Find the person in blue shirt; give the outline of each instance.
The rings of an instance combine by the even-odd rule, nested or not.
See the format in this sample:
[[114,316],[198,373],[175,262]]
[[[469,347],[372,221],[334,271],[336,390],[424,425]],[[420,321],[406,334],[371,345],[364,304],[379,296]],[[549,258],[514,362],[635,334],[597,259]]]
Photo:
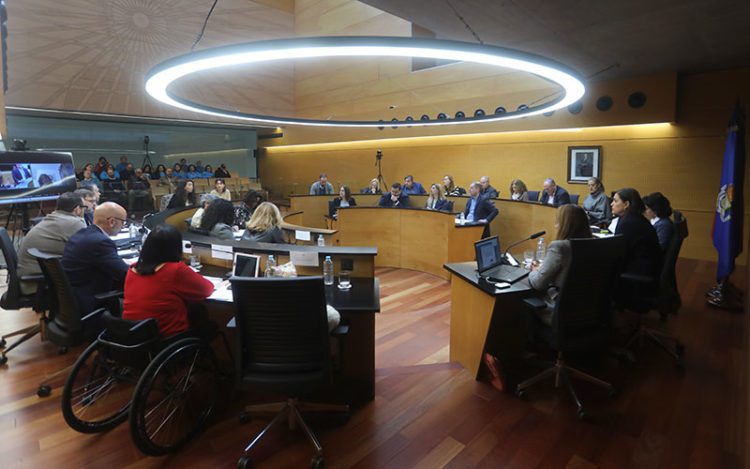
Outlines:
[[204,169],[201,174],[201,178],[209,178],[214,177],[214,171],[211,165],[206,165]]
[[202,161],[198,160],[195,165],[196,167],[196,171],[200,173],[203,173],[205,169],[203,163],[202,165]]
[[184,167],[179,163],[175,163],[174,167],[173,168],[174,176],[181,179],[186,179],[187,177],[187,173],[186,168],[182,168]]
[[121,156],[120,158],[120,162],[115,168],[116,172],[119,173],[123,173],[126,169],[128,164],[128,160],[126,156]]
[[464,212],[465,218],[468,222],[486,223],[489,224],[498,214],[498,210],[491,201],[481,196],[481,185],[477,180],[469,185],[469,194],[470,198],[466,205]]
[[109,180],[121,180],[120,173],[116,170],[112,164],[109,164],[105,170],[99,176],[99,180],[103,182]]
[[422,184],[415,182],[412,175],[407,175],[404,179],[404,183],[402,187],[402,191],[406,196],[413,195],[423,195],[427,193]]
[[662,251],[666,251],[674,235],[674,226],[670,218],[673,212],[669,199],[664,196],[661,192],[656,192],[646,196],[642,199],[645,206],[644,216],[648,219],[656,231],[658,240]]
[[93,168],[91,164],[87,164],[84,168],[82,176],[80,182],[80,186],[86,188],[91,186],[95,186],[102,190],[102,184],[98,178],[93,173]]
[[202,177],[202,173],[197,171],[197,167],[195,165],[191,164],[188,166],[187,177],[189,179],[198,179]]

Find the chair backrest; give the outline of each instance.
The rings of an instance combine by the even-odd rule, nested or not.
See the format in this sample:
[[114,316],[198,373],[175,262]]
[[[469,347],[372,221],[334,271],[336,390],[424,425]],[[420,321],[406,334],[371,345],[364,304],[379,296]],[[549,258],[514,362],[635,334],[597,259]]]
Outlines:
[[687,221],[681,212],[676,210],[673,212],[674,222],[674,233],[670,241],[664,254],[659,284],[659,297],[657,307],[661,313],[676,312],[681,304],[681,300],[677,286],[676,273],[676,263],[679,257],[679,253],[684,240],[689,235],[688,230]]
[[578,205],[580,197],[580,195],[576,194],[570,194],[571,204]]
[[325,377],[330,377],[330,350],[329,346],[325,292],[322,276],[287,278],[231,278],[237,328],[238,347],[237,368],[239,376],[256,375],[271,375],[282,379],[316,372]]
[[330,200],[329,202],[328,200],[328,216],[332,218],[336,211],[335,202],[334,200]]
[[137,321],[133,320],[128,320],[113,316],[106,311],[103,315],[105,328],[97,339],[109,349],[108,356],[121,364],[127,364],[135,366],[145,366],[158,351],[158,345],[160,341],[160,335],[157,322],[152,318]]
[[83,328],[81,309],[61,263],[61,256],[45,253],[35,248],[31,248],[28,252],[32,256],[37,259],[47,284],[52,291],[50,298],[50,317],[57,327],[71,334],[79,333]]
[[159,203],[159,211],[163,211],[166,210],[168,205],[172,198],[173,194],[166,194],[162,196],[161,197]]
[[454,205],[454,201],[448,201],[446,207],[445,206],[445,211],[449,212],[453,212]]
[[554,338],[553,345],[559,350],[572,350],[589,348],[604,344],[608,339],[612,317],[614,288],[625,257],[626,243],[621,235],[607,238],[571,239],[571,260],[567,276],[561,288],[557,299],[553,321]]
[[0,227],[0,245],[7,270],[8,286],[7,291],[3,297],[3,303],[2,307],[8,309],[15,309],[14,304],[18,303],[21,296],[19,276],[18,275],[18,255],[8,234],[5,228]]
[[527,191],[529,201],[539,202],[539,197],[540,191]]

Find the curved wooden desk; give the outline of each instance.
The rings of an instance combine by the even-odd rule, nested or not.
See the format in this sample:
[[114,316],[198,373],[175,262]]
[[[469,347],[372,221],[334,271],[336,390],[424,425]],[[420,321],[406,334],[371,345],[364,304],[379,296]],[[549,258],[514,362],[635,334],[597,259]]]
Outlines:
[[358,206],[340,209],[337,225],[340,244],[344,246],[357,245],[373,245],[378,247],[378,255],[375,261],[377,266],[397,267],[427,272],[449,280],[450,274],[443,269],[443,264],[474,259],[474,242],[481,239],[484,225],[472,225],[456,226],[454,214],[420,209],[399,209]]

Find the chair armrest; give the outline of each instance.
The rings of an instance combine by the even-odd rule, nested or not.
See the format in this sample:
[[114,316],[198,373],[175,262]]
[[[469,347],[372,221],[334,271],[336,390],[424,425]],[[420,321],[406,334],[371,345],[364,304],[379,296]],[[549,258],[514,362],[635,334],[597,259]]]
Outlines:
[[45,281],[44,275],[40,274],[36,274],[34,275],[30,275],[20,276],[19,279],[21,281],[32,282],[41,283]]
[[123,290],[114,290],[94,295],[94,297],[97,302],[101,302],[112,299],[117,298],[123,297],[124,293]]
[[129,329],[129,332],[135,332],[139,330],[140,328],[145,327],[150,323],[154,323],[157,321],[153,318],[147,318],[149,319],[142,320]]
[[655,282],[655,280],[652,276],[633,274],[628,273],[624,273],[620,275],[620,279],[626,281],[644,284],[651,284]]
[[527,298],[523,300],[524,304],[530,309],[534,311],[545,309],[547,305],[541,298],[535,297],[530,297],[532,298]]
[[109,310],[105,309],[107,308],[98,308],[92,312],[82,318],[81,320],[85,322],[86,321],[99,317]]
[[333,330],[330,334],[333,336],[343,336],[348,334],[349,332],[349,326],[345,325],[339,325],[338,327]]

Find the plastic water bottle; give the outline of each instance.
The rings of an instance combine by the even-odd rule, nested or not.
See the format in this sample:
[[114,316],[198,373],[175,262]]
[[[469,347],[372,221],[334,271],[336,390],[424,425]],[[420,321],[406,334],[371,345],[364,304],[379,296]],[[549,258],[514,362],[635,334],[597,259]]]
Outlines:
[[459,223],[460,225],[464,225],[465,223],[465,216],[464,212],[461,212],[459,216]]
[[322,247],[326,245],[325,242],[325,240],[322,234],[318,236],[317,241],[317,245]]
[[325,285],[333,285],[334,281],[333,268],[333,264],[330,256],[326,256],[325,260],[323,264],[323,276]]
[[546,249],[544,239],[543,237],[540,237],[537,243],[536,256],[536,260],[540,262],[542,262],[544,259],[546,253]]
[[269,255],[266,263],[264,275],[266,277],[273,277],[274,275],[274,268],[276,267],[276,263],[275,259],[273,255]]
[[130,239],[134,240],[137,238],[138,230],[138,229],[134,222],[131,222],[129,226],[129,235]]

